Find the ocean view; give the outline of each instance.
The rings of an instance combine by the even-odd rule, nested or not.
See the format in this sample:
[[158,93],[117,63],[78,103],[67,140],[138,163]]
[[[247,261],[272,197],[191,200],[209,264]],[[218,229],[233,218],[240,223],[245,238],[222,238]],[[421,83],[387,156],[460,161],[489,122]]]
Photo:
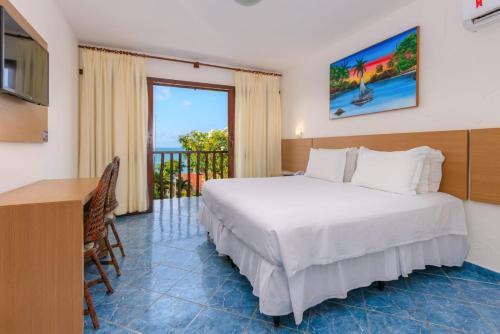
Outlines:
[[185,149],[181,147],[156,147],[155,146],[154,151],[185,151]]
[[[180,147],[155,147],[153,151],[185,151],[184,148]],[[161,162],[161,155],[159,154],[153,154],[153,162],[155,166],[159,165]],[[174,154],[174,161],[178,161],[178,154]],[[169,155],[165,155],[165,162],[169,161]]]

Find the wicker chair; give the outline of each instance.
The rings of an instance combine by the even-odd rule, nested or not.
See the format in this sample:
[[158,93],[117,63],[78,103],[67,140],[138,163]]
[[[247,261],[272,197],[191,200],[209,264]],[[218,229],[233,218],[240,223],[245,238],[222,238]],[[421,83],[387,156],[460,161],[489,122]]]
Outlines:
[[114,210],[118,207],[119,203],[116,199],[116,188],[117,182],[120,166],[120,158],[116,155],[113,160],[114,166],[113,174],[111,180],[110,186],[106,202],[105,214],[105,220],[106,226],[111,228],[113,234],[116,241],[116,243],[111,245],[112,248],[119,248],[122,256],[124,257],[125,255],[123,244],[120,238],[115,225],[116,219],[114,212]]
[[[97,255],[101,258],[101,264],[106,265],[113,265],[118,276],[122,274],[112,246],[108,236],[108,220],[110,220],[105,217],[108,213],[108,207],[115,205],[115,209],[118,204],[115,200],[110,199],[110,192],[114,193],[113,189],[117,188],[116,187],[116,181],[118,173],[118,168],[115,159],[107,167],[111,166],[111,170],[109,182],[109,187],[104,200],[103,209],[104,214],[102,222],[103,229],[103,233],[101,239],[97,241],[99,247],[99,251]],[[102,260],[102,257],[106,257],[108,254],[112,260]]]
[[104,283],[107,289],[108,294],[114,293],[105,271],[98,257],[98,242],[107,236],[107,230],[104,221],[104,209],[114,165],[111,163],[106,168],[102,175],[97,187],[94,195],[85,213],[84,222],[84,238],[83,253],[84,259],[90,259],[96,265],[101,277],[88,282],[84,282],[84,295],[87,305],[86,313],[90,315],[94,326],[97,330],[99,327],[99,323],[90,293],[88,288],[97,284]]

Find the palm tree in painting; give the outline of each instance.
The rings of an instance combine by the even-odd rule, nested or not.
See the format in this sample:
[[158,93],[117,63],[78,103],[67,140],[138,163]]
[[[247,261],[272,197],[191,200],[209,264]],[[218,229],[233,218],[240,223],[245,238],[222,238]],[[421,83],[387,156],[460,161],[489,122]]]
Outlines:
[[362,82],[363,78],[363,77],[366,72],[366,61],[362,58],[355,60],[355,64],[352,69],[355,75],[356,75],[361,78],[360,79]]
[[360,82],[359,86],[360,90],[358,98],[352,101],[353,104],[360,106],[374,99],[370,91],[370,89],[366,87],[364,80],[364,76],[366,72],[366,61],[362,58],[355,60],[355,64],[352,69],[354,74],[360,78]]

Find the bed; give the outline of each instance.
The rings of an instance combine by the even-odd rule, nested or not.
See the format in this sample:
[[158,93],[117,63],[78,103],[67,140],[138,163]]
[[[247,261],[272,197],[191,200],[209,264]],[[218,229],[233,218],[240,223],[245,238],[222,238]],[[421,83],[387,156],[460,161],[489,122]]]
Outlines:
[[467,233],[462,199],[441,192],[407,196],[361,187],[347,183],[335,183],[303,176],[282,177],[216,180],[205,182],[199,221],[208,231],[220,255],[228,255],[252,284],[254,294],[259,298],[259,307],[261,312],[270,316],[281,316],[293,312],[297,325],[301,322],[304,311],[330,298],[346,298],[348,291],[369,285],[373,282],[395,280],[427,265],[446,266],[461,266],[468,252]]

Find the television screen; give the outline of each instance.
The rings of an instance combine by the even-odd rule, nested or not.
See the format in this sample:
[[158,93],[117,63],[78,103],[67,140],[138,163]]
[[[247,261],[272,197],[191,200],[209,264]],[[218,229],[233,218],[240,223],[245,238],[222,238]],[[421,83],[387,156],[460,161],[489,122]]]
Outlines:
[[0,84],[2,91],[16,96],[33,103],[48,106],[49,102],[49,65],[48,52],[23,29],[7,12],[3,7],[0,7],[1,51],[1,63],[2,67]]

